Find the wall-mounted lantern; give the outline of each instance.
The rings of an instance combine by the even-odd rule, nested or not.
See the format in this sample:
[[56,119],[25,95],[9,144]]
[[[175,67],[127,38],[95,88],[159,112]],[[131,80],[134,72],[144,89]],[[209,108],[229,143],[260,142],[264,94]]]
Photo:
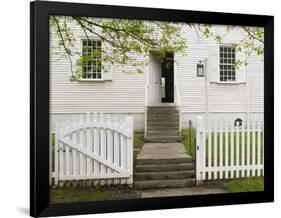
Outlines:
[[204,65],[203,61],[199,61],[199,63],[197,63],[197,76],[200,77],[204,77],[205,75],[205,74],[204,70],[205,72]]

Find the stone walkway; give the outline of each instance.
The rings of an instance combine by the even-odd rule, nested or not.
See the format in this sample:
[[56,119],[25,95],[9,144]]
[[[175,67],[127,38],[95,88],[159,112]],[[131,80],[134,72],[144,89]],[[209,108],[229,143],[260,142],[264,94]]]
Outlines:
[[194,187],[178,188],[174,188],[156,189],[152,189],[142,190],[140,193],[141,198],[145,198],[162,197],[182,196],[195,195],[217,194],[222,193],[227,193],[227,191],[220,189],[216,188],[212,188],[200,187],[196,186]]
[[192,158],[186,153],[184,145],[181,143],[145,143],[142,148],[139,154],[138,155],[137,159],[164,159],[183,158]]

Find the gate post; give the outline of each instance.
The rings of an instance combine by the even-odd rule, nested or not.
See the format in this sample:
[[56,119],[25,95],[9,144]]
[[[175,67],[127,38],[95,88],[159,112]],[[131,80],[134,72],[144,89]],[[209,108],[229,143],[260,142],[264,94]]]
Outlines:
[[126,154],[127,162],[127,168],[129,172],[130,176],[131,177],[127,180],[127,184],[132,188],[133,182],[133,148],[133,122],[134,124],[133,116],[126,116],[127,131],[128,131],[129,135],[128,139],[127,140],[127,156]]
[[196,153],[195,151],[196,157],[196,167],[195,165],[196,171],[196,185],[201,185],[203,182],[203,175],[204,165],[205,161],[204,159],[205,141],[204,135],[205,127],[205,123],[202,116],[198,116],[197,118],[197,122],[196,141]]

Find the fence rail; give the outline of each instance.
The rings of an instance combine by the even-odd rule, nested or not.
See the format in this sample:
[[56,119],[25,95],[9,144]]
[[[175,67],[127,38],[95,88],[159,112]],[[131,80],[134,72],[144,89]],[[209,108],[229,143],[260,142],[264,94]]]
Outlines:
[[55,128],[50,133],[50,185],[61,186],[93,185],[132,184],[133,174],[133,117],[128,117],[124,120],[112,119],[109,115],[104,117],[103,113],[97,114],[92,114],[88,113],[76,117],[72,120],[54,124]]
[[197,181],[216,179],[220,179],[239,178],[248,177],[263,176],[264,162],[263,153],[264,149],[263,136],[263,123],[254,121],[247,124],[234,126],[233,122],[224,121],[214,122],[205,122],[202,117],[197,117],[197,129],[196,162],[196,177]]

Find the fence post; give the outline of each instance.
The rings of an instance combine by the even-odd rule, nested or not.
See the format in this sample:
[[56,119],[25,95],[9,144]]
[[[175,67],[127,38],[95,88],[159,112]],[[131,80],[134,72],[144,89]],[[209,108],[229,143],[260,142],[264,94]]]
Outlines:
[[188,151],[191,155],[191,151],[192,137],[192,123],[190,119],[189,121],[189,151]]
[[203,182],[203,172],[203,168],[205,160],[204,161],[204,157],[205,141],[204,134],[205,128],[205,124],[202,116],[198,116],[197,118],[197,122],[196,141],[196,167],[196,185],[201,185]]
[[54,142],[55,140],[54,151],[54,157],[55,155],[54,160],[54,185],[57,186],[58,186],[59,180],[59,127],[58,123],[55,123],[55,132],[54,136],[55,138]]
[[133,116],[126,116],[126,120],[128,135],[129,136],[127,140],[127,168],[130,175],[130,178],[128,180],[128,186],[129,184],[132,188],[133,180]]
[[49,133],[49,183],[50,187],[52,184],[52,180],[53,174],[52,176],[53,170],[52,171],[53,158],[52,152],[53,148],[52,140],[53,132],[53,128],[51,123]]

